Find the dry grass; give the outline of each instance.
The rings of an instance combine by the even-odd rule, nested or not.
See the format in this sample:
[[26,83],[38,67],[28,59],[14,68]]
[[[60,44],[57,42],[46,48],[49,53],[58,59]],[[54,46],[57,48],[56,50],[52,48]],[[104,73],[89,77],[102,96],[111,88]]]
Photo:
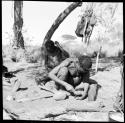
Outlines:
[[[25,52],[25,57],[27,62],[30,63],[36,63],[41,61],[41,51],[40,47],[36,46],[26,46],[25,49],[26,49]],[[11,46],[7,45],[4,45],[2,48],[2,55],[4,60],[7,59],[9,59],[13,61],[19,62],[24,56],[23,55],[23,51],[21,50],[20,49],[16,55],[16,52],[12,52],[12,50]]]
[[[71,56],[73,56],[77,57],[81,55],[84,55],[85,53],[89,55],[89,56],[93,56],[95,52],[97,53],[99,49],[99,43],[97,42],[92,43],[94,42],[92,42],[87,48],[85,47],[83,42],[79,43],[80,42],[71,41],[67,41],[66,43],[62,45],[65,50],[68,51]],[[114,43],[103,43],[103,44],[100,56],[103,57],[119,57],[122,53],[123,46],[122,43],[118,42]],[[41,62],[42,57],[41,56],[41,47],[39,46],[26,46],[26,61],[29,63],[36,63]],[[5,46],[3,46],[2,50],[2,54],[4,59],[8,58],[12,58],[12,57],[14,58],[15,57],[14,53],[12,56],[12,48],[11,48],[7,45]],[[20,60],[22,57],[22,55],[20,51],[17,55],[16,54],[18,60],[16,61],[20,61]]]
[[[117,8],[114,14],[110,11],[110,9],[115,10],[115,8],[116,4],[108,3],[95,3],[94,12],[98,18],[101,14],[102,16],[104,21],[100,22],[98,20],[98,24],[94,27],[91,38],[91,42],[87,48],[83,42],[82,43],[80,38],[76,37],[76,35],[65,34],[64,35],[62,31],[62,40],[65,40],[66,43],[61,44],[66,51],[68,51],[71,56],[73,56],[77,57],[81,55],[87,54],[93,57],[94,53],[98,52],[100,45],[101,40],[103,40],[101,53],[101,57],[115,57],[120,56],[123,50],[123,33],[122,10],[122,3],[117,3]],[[41,51],[40,46],[26,46],[26,61],[30,63],[36,63],[41,61]],[[7,58],[16,57],[12,52],[12,50],[11,46],[7,45],[2,47],[2,52],[3,58]],[[7,33],[8,41],[9,39],[11,43],[12,41],[12,37],[14,37]],[[24,35],[25,41],[26,44],[29,40],[30,42],[30,37],[25,38],[25,36]],[[17,54],[18,58],[19,59],[21,59],[21,53]],[[83,8],[81,9],[86,9],[85,4],[83,4]],[[121,18],[121,20],[118,19]]]
[[27,46],[26,49],[26,61],[29,63],[35,63],[40,62],[41,58],[41,48],[37,46]]
[[[111,27],[109,31],[106,33],[99,34],[97,33],[96,35],[97,29],[99,28],[95,27],[95,30],[94,29],[92,35],[90,39],[90,43],[89,46],[86,47],[85,43],[80,40],[82,39],[71,35],[63,35],[62,39],[66,42],[64,43],[59,42],[65,50],[68,51],[71,56],[73,56],[77,57],[81,55],[87,54],[90,56],[92,56],[99,51],[100,45],[102,45],[102,48],[100,56],[103,57],[116,57],[120,56],[120,55],[123,51],[123,33],[122,24],[118,23],[115,23],[113,28]],[[41,53],[41,46],[31,46],[25,45],[26,53],[26,61],[29,63],[36,63],[41,61],[42,60]],[[6,58],[10,58],[11,60],[12,56],[14,59],[17,55],[18,62],[22,57],[22,55],[20,52],[15,56],[16,55],[12,53],[12,50],[11,45],[8,45],[4,46],[3,44],[2,49],[2,54],[4,59]],[[100,29],[103,30],[103,28]]]
[[[74,56],[78,57],[76,56],[87,54],[91,56],[93,56],[96,51],[96,54],[99,50],[100,46],[99,42],[94,41],[92,42],[91,43],[88,47],[85,47],[85,45],[82,41],[81,43],[73,41],[69,41],[69,42],[67,41],[66,43],[62,45],[66,51],[67,50],[70,54],[70,55]],[[102,47],[101,54],[99,54],[103,57],[118,57],[120,53],[121,54],[123,51],[123,45],[122,41],[116,41],[115,43],[115,41],[111,43],[108,43],[104,41],[103,45],[102,43]]]

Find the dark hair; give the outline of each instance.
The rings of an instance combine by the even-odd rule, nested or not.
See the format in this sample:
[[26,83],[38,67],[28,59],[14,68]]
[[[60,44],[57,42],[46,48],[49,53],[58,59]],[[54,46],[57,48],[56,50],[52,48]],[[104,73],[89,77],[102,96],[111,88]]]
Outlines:
[[80,56],[79,59],[78,57],[80,65],[84,70],[88,70],[89,69],[92,67],[92,61],[90,57],[88,56],[82,55],[84,56]]
[[51,40],[50,40],[45,43],[45,47],[50,47],[48,48],[54,47],[54,42]]

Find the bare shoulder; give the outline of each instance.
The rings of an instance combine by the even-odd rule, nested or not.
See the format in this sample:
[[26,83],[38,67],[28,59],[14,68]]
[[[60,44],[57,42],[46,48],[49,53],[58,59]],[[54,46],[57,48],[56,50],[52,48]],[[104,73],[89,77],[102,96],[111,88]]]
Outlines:
[[69,57],[71,58],[68,58],[63,61],[62,62],[60,65],[62,67],[66,67],[71,63],[77,60],[77,58]]
[[68,58],[63,61],[53,69],[52,70],[51,72],[50,70],[50,74],[53,73],[55,74],[58,73],[59,69],[60,71],[60,68],[66,67],[70,64],[71,60],[72,59]]
[[59,68],[68,67],[70,64],[71,63],[77,59],[75,58],[71,58],[73,57],[69,58],[68,58],[63,61],[50,72],[51,73],[56,73],[61,69]]
[[66,61],[77,61],[79,59],[75,57],[69,57],[71,58],[67,58]]

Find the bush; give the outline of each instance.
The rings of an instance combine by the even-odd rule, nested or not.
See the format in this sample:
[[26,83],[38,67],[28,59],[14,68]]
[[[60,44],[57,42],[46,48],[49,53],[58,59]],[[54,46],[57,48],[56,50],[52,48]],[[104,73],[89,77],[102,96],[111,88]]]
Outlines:
[[42,58],[41,53],[41,48],[39,47],[33,46],[29,46],[28,48],[27,46],[26,52],[27,50],[26,57],[26,61],[29,63],[34,63],[41,62],[41,56]]
[[19,62],[23,60],[24,58],[25,60],[25,53],[26,51],[22,49],[12,49],[11,60],[14,62]]

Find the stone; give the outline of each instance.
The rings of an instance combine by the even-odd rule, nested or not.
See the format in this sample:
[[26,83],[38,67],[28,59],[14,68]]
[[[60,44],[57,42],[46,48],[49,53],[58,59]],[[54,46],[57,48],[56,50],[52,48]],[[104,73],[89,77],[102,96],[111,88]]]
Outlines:
[[65,92],[59,91],[60,92],[56,92],[53,97],[56,101],[65,100],[67,98],[67,94]]

